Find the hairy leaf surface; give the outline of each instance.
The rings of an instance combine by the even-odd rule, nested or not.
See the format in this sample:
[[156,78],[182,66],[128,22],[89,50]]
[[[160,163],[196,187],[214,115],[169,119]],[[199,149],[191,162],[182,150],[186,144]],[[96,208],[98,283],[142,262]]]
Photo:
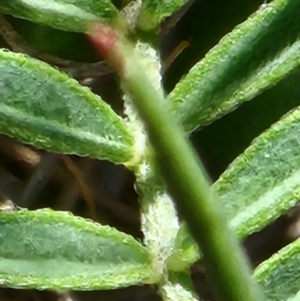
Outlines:
[[82,218],[77,217],[65,212],[59,212],[43,209],[44,210],[30,211],[24,210],[12,212],[0,212],[0,281],[1,285],[18,288],[63,289],[70,288],[80,290],[109,289],[143,283],[152,283],[157,280],[151,268],[151,258],[146,249],[132,237],[107,226],[102,226]]
[[0,50],[0,133],[4,134],[25,143],[53,152],[73,154],[101,159],[106,159],[116,163],[127,163],[133,156],[133,139],[126,128],[125,124],[113,111],[109,106],[87,88],[81,86],[74,80],[56,70],[44,63],[16,53]]
[[95,21],[101,21],[103,22],[110,21],[117,16],[117,10],[110,0],[15,0],[11,1],[0,1],[0,12],[8,14],[31,21],[35,23],[41,24],[68,31],[83,32],[87,32],[90,22]]
[[264,290],[267,300],[274,301],[288,300],[293,301],[299,300],[299,294],[296,294],[300,291],[299,287],[300,267],[300,241],[296,239],[296,241],[286,247],[273,256],[268,260],[261,264],[255,271],[254,276]]
[[[299,149],[300,141],[299,137],[300,129],[300,108],[284,116],[284,117],[267,131],[253,141],[252,145],[241,155],[234,161],[213,186],[219,198],[220,205],[223,209],[231,225],[241,239],[261,229],[281,215],[298,202],[300,198],[300,154]],[[177,250],[169,260],[169,266],[175,270],[181,270],[182,267],[193,262],[199,257],[198,249],[192,241],[184,225],[182,225],[178,233],[176,241],[176,246]]]
[[176,12],[190,0],[171,0],[173,1],[165,0],[143,0],[138,22],[138,26],[143,30],[148,31],[157,29],[163,19],[171,15]]
[[276,0],[260,10],[246,21],[221,40],[219,44],[208,53],[204,59],[194,66],[187,76],[178,84],[169,97],[174,106],[174,111],[179,121],[184,127],[187,132],[191,132],[197,128],[208,124],[233,110],[241,104],[252,99],[264,91],[276,85],[279,81],[299,68],[300,62],[300,41],[299,37],[300,25],[298,21],[300,16],[300,3],[296,0]]

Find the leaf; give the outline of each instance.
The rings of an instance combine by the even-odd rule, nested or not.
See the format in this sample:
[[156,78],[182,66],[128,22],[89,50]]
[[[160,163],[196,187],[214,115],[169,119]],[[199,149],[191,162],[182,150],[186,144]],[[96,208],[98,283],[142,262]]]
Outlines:
[[[214,189],[218,195],[220,204],[226,214],[231,226],[236,232],[240,239],[258,231],[284,213],[298,202],[300,197],[300,163],[299,148],[300,142],[299,138],[300,128],[300,107],[287,115],[256,139],[248,149],[234,161],[213,186]],[[190,237],[183,224],[177,234],[175,251],[168,261],[170,269],[177,270],[196,261],[199,257],[198,249]]]
[[88,0],[90,1],[82,0],[15,0],[13,1],[0,1],[0,12],[28,20],[42,25],[46,25],[51,27],[68,31],[83,32],[87,32],[89,28],[88,26],[91,22],[100,21],[104,22],[111,21],[116,17],[118,12],[116,8],[110,0]]
[[165,0],[143,0],[138,20],[138,25],[142,30],[147,31],[151,31],[157,29],[163,19],[170,16],[177,11],[182,7],[190,1],[188,0],[171,0],[173,1]]
[[179,272],[169,271],[169,273],[168,277],[169,281],[175,285],[179,284],[185,289],[191,293],[195,295],[196,295],[194,285],[191,277],[191,273],[188,268],[188,270],[181,271]]
[[89,156],[93,158],[110,160],[115,163],[127,163],[133,156],[133,140],[125,124],[112,110],[109,106],[87,88],[81,86],[74,80],[56,70],[44,63],[16,53],[0,50],[0,132],[15,139],[52,152],[75,154],[82,156]]
[[39,51],[59,57],[75,61],[84,62],[93,62],[100,58],[96,54],[92,45],[86,38],[86,34],[60,30],[47,26],[42,26],[23,19],[16,18],[9,16],[5,16],[5,19],[11,24],[13,28],[30,46]]
[[175,238],[174,249],[172,255],[166,260],[166,264],[169,270],[170,271],[178,273],[183,272],[190,267],[190,265],[198,260],[200,256],[199,253],[199,249],[193,238],[191,236],[187,227],[186,223],[182,223],[178,231],[176,239]]
[[254,139],[276,122],[285,114],[296,107],[300,105],[299,90],[299,83],[300,69],[286,77],[273,87],[263,92],[252,100],[243,104],[237,109],[198,131],[194,132],[190,138],[195,148],[200,148],[206,165],[209,171],[210,176],[215,180],[224,172],[230,163],[248,147]]
[[298,21],[300,16],[300,3],[296,0],[275,0],[266,7],[260,10],[223,39],[218,45],[209,52],[205,58],[193,67],[189,73],[175,88],[169,97],[174,106],[173,110],[177,118],[184,127],[186,132],[191,132],[197,128],[208,124],[233,110],[241,104],[252,99],[259,94],[275,85],[283,78],[287,76],[299,67],[300,61],[300,44],[299,35],[300,25]]
[[[299,286],[300,266],[300,240],[297,240],[284,248],[274,255],[268,260],[262,263],[255,271],[254,276],[263,289],[267,300],[276,301],[286,300],[291,297],[294,297],[300,290]],[[297,298],[293,299],[292,298],[288,300],[297,300]]]
[[0,212],[0,282],[3,286],[18,288],[57,289],[73,289],[80,290],[109,289],[144,283],[156,283],[157,277],[151,268],[151,258],[146,249],[132,237],[107,226],[102,226],[82,218],[77,217],[65,212],[57,212],[43,208],[43,210],[31,211],[24,210],[12,212]]

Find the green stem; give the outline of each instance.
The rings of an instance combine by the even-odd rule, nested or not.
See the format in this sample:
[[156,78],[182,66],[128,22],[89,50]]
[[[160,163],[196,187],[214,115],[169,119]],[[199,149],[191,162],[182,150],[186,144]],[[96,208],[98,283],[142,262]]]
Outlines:
[[219,204],[215,200],[208,184],[207,178],[200,161],[185,138],[182,128],[176,123],[167,106],[166,100],[155,90],[140,66],[136,63],[136,59],[129,51],[125,51],[126,71],[121,73],[139,114],[145,125],[150,141],[154,148],[161,171],[167,183],[169,191],[175,202],[179,211],[187,222],[191,233],[201,249],[207,266],[207,271],[216,296],[218,300],[245,301],[263,300],[259,291],[251,278],[249,266],[239,246],[237,239],[229,228]]

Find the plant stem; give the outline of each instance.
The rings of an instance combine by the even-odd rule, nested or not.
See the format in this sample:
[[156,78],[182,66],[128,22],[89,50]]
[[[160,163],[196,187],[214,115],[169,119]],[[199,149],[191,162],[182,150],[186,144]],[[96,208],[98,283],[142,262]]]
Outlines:
[[182,128],[176,123],[164,98],[155,90],[140,66],[136,62],[136,58],[132,55],[128,55],[130,51],[125,51],[125,68],[121,73],[133,99],[134,103],[141,118],[144,122],[151,142],[154,148],[161,171],[167,183],[169,191],[188,226],[191,233],[201,249],[207,266],[207,272],[216,296],[218,300],[245,301],[263,300],[259,291],[251,278],[249,266],[239,246],[237,239],[229,228],[219,204],[215,201],[207,180],[206,174],[200,161],[185,138]]
[[[142,159],[134,170],[136,178],[136,190],[139,196],[139,201],[141,205],[141,225],[144,236],[143,240],[149,251],[153,257],[153,264],[155,268],[161,275],[164,280],[166,277],[166,262],[168,257],[172,254],[175,241],[179,227],[179,223],[175,206],[169,195],[165,193],[166,189],[165,184],[161,176],[156,173],[153,169],[152,162],[147,153],[147,135],[144,129],[143,124],[139,117],[133,104],[130,95],[124,94],[124,102],[125,112],[131,123],[132,131],[136,141],[135,154],[142,154],[137,156]],[[156,90],[163,96],[161,84],[161,69],[160,60],[157,52],[149,44],[138,42],[135,46],[134,50],[147,70],[147,74]]]

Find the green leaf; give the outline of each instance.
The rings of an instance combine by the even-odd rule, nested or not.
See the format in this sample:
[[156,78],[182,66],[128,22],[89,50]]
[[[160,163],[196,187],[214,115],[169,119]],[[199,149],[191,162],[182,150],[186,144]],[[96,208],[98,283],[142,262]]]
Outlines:
[[53,152],[73,154],[101,159],[106,159],[116,163],[125,163],[133,159],[133,139],[121,118],[117,116],[109,106],[87,88],[81,86],[77,82],[44,63],[16,53],[0,50],[0,133],[4,134],[25,143]]
[[[232,227],[236,232],[239,238],[241,239],[261,229],[281,215],[298,202],[300,197],[300,165],[299,146],[300,142],[299,138],[300,128],[300,107],[284,117],[267,131],[257,138],[247,150],[234,161],[213,186],[219,197],[220,206],[223,208]],[[170,269],[177,270],[195,261],[200,257],[196,246],[192,241],[184,225],[182,225],[178,233],[176,241],[176,250],[168,261]]]
[[166,262],[167,266],[170,271],[178,273],[183,272],[193,263],[200,257],[199,253],[199,249],[198,247],[192,238],[190,234],[186,224],[182,223],[178,231],[177,236],[175,240],[173,254],[168,258]]
[[65,212],[58,212],[42,209],[44,210],[30,211],[24,210],[12,212],[0,212],[0,282],[3,286],[18,288],[59,289],[64,289],[68,288],[80,290],[109,289],[144,283],[156,283],[157,277],[151,268],[151,258],[146,249],[132,237],[107,226],[102,226],[82,218],[77,217]]
[[281,117],[292,109],[300,105],[300,96],[299,83],[300,69],[283,79],[275,86],[263,92],[259,95],[249,102],[245,103],[235,110],[209,125],[203,128],[199,131],[194,132],[190,137],[193,142],[195,148],[200,147],[201,151],[204,155],[206,165],[211,173],[211,176],[215,179],[219,177],[222,172],[226,169],[231,162],[247,148],[256,137],[266,130],[273,124],[278,121]]
[[92,62],[97,61],[98,55],[97,56],[93,47],[86,37],[85,33],[79,33],[60,30],[47,26],[39,25],[23,19],[16,18],[9,16],[4,16],[12,26],[15,31],[32,47],[36,50],[62,58],[82,62]]
[[274,255],[268,260],[261,264],[255,271],[254,276],[263,289],[265,293],[267,300],[273,301],[277,301],[286,300],[289,298],[295,297],[295,299],[288,299],[291,300],[297,300],[296,295],[300,290],[299,284],[300,270],[300,240],[297,240],[284,248]]
[[174,284],[174,285],[179,284],[184,288],[191,293],[196,295],[194,285],[191,277],[191,273],[188,268],[188,270],[184,270],[179,272],[169,271],[169,273],[168,278],[170,282]]
[[118,12],[116,8],[110,0],[88,0],[90,1],[82,0],[15,0],[13,1],[0,1],[0,12],[8,14],[34,22],[43,25],[47,25],[61,30],[80,32],[87,32],[90,22],[97,21],[106,22],[111,21],[116,17]]
[[138,20],[138,25],[141,30],[146,31],[151,31],[157,29],[163,19],[171,15],[177,11],[190,0],[171,0],[173,1],[167,0],[143,0]]
[[299,37],[300,25],[299,21],[300,13],[300,3],[296,0],[275,0],[266,7],[260,10],[223,39],[216,47],[211,50],[203,60],[193,67],[187,76],[178,84],[169,97],[173,104],[176,117],[184,127],[186,132],[190,132],[199,127],[208,124],[233,110],[241,104],[252,99],[267,89],[277,84],[280,80],[299,68],[300,62],[300,42]]

